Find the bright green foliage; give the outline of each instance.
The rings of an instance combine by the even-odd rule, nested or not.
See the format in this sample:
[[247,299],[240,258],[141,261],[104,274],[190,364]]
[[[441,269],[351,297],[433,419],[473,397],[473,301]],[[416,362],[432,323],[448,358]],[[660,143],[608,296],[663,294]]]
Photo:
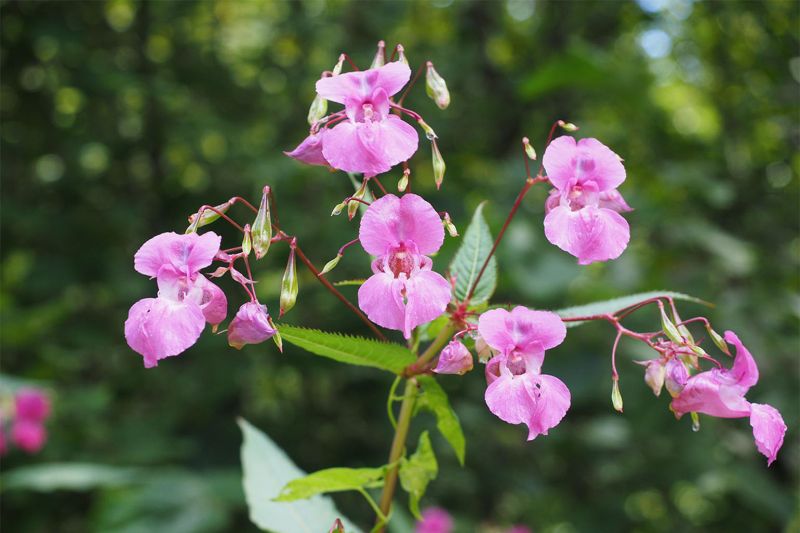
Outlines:
[[315,472],[299,479],[294,480],[286,484],[275,501],[282,502],[288,502],[300,499],[305,499],[323,493],[375,488],[381,486],[385,473],[385,468],[352,468],[336,467]]
[[[244,438],[241,450],[241,457],[243,473],[243,484],[251,521],[262,529],[276,533],[294,533],[301,532],[314,533],[327,531],[336,518],[342,517],[330,498],[319,496],[297,502],[277,501],[277,497],[286,483],[292,480],[302,480],[305,473],[297,467],[287,455],[266,435],[243,419],[238,420]],[[343,518],[347,533],[359,530]]]
[[[450,273],[456,277],[455,295],[461,301],[466,298],[491,250],[493,242],[491,233],[482,213],[485,202],[481,202],[476,209],[472,219],[464,234],[462,243],[450,265]],[[494,292],[497,280],[497,263],[494,255],[490,260],[474,291],[470,304],[478,304],[488,301]]]
[[450,405],[449,400],[446,393],[435,379],[430,376],[420,376],[418,379],[424,392],[419,401],[419,405],[432,411],[436,417],[438,429],[452,447],[460,463],[464,465],[466,443],[464,435],[457,415]]
[[[556,313],[563,318],[568,318],[597,315],[617,312],[629,306],[648,299],[660,296],[668,296],[676,300],[688,301],[704,305],[711,305],[706,302],[698,298],[677,292],[665,291],[650,291],[598,302],[556,310]],[[584,321],[580,322],[570,322],[566,323],[567,327],[573,327],[587,323]]]
[[438,464],[430,440],[428,432],[424,431],[420,436],[416,452],[408,458],[404,458],[401,462],[399,473],[400,483],[404,490],[409,493],[409,509],[416,518],[420,519],[419,502],[424,494],[429,482],[435,479],[438,473]]
[[375,367],[400,374],[406,366],[413,363],[416,359],[413,353],[402,345],[377,341],[360,337],[349,336],[289,325],[280,325],[278,329],[284,340],[314,354],[330,358],[345,363],[356,365]]

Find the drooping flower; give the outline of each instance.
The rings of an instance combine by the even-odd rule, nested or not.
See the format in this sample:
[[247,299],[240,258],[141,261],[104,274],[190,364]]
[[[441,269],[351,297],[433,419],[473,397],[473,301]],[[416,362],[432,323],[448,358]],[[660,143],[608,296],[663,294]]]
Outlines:
[[34,422],[42,422],[50,415],[50,402],[48,396],[39,389],[30,389],[23,389],[16,393],[14,398],[15,406],[15,417]]
[[677,396],[672,400],[670,407],[678,418],[689,412],[695,412],[723,418],[736,418],[749,417],[758,450],[768,458],[768,465],[774,461],[783,443],[786,426],[779,412],[773,406],[748,402],[745,398],[747,391],[757,383],[759,375],[755,360],[734,332],[726,331],[723,339],[737,349],[733,365],[730,369],[715,368],[689,377]]
[[445,310],[451,298],[451,286],[445,278],[432,270],[432,260],[426,255],[435,253],[442,245],[444,238],[444,230],[440,218],[432,206],[418,195],[406,194],[402,198],[389,194],[372,203],[362,218],[359,233],[360,243],[366,252],[376,257],[372,264],[373,275],[358,289],[358,305],[373,322],[381,326],[402,331],[406,338],[410,338],[412,329],[441,315]]
[[47,434],[43,423],[22,418],[17,418],[12,422],[11,435],[11,440],[20,449],[28,453],[35,453],[41,450],[47,439]]
[[532,440],[557,425],[565,415],[570,405],[570,393],[565,384],[555,377],[540,373],[546,350],[559,346],[566,336],[566,326],[555,313],[531,310],[519,305],[509,312],[503,309],[489,310],[479,317],[478,332],[489,346],[499,353],[488,362],[486,367],[487,389],[485,395],[485,400],[490,411],[504,421],[513,424],[526,424],[529,429],[528,440]]
[[132,306],[125,324],[125,337],[130,347],[142,355],[147,368],[157,366],[159,360],[179,354],[194,344],[204,329],[206,322],[216,325],[223,321],[227,313],[227,301],[223,292],[198,271],[210,265],[219,250],[221,238],[211,231],[202,235],[165,233],[148,240],[137,252],[134,259],[134,266],[138,272],[157,279],[159,291],[157,298],[143,298]]
[[421,513],[422,518],[415,526],[415,533],[451,533],[453,529],[453,519],[447,511],[441,508],[435,507],[429,507]]
[[547,148],[543,157],[543,164],[548,178],[554,187],[546,203],[545,234],[550,242],[578,258],[578,262],[583,265],[598,261],[605,261],[619,257],[629,242],[630,232],[628,223],[619,213],[631,210],[616,188],[623,183],[627,175],[620,157],[593,137],[576,142],[573,137],[563,136],[553,140]]
[[269,317],[266,306],[256,302],[249,302],[242,305],[239,309],[235,317],[228,326],[228,341],[229,345],[237,349],[241,349],[245,344],[258,344],[272,337],[276,332],[269,321]]
[[434,372],[440,374],[456,374],[461,375],[473,369],[473,359],[472,355],[463,343],[457,340],[452,340],[440,353],[436,367],[434,368]]
[[418,134],[414,128],[392,113],[389,98],[397,93],[410,79],[410,68],[404,62],[396,61],[379,67],[322,78],[316,83],[317,95],[327,100],[345,105],[345,120],[328,129],[323,137],[320,133],[312,134],[287,155],[311,164],[327,164],[340,170],[373,176],[387,171],[393,166],[408,159],[416,152],[418,145]]

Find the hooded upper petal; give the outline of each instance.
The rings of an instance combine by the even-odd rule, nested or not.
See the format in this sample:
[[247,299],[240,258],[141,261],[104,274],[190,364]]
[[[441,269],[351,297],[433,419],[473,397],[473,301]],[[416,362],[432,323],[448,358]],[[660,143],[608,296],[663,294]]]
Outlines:
[[409,81],[411,74],[409,66],[402,62],[396,60],[378,68],[370,69],[365,71],[351,72],[321,79],[317,81],[316,86],[317,93],[322,97],[333,102],[344,104],[347,98],[358,98],[364,100],[372,96],[376,88],[381,88],[390,96],[395,94]]
[[496,309],[485,312],[479,318],[478,330],[480,335],[490,347],[502,353],[507,354],[515,350],[522,352],[535,352],[550,349],[561,344],[566,336],[566,327],[558,315],[550,312],[531,310],[523,306],[517,306],[510,312],[504,309]]
[[235,317],[231,322],[228,328],[228,341],[229,345],[237,349],[241,349],[245,344],[255,344],[260,343],[272,337],[277,332],[270,323],[267,307],[257,302],[247,302],[240,307]]
[[768,467],[776,458],[778,452],[782,446],[785,433],[787,428],[779,411],[770,405],[753,403],[751,407],[750,423],[752,427],[755,441],[757,447],[760,452],[768,458]]
[[573,211],[569,207],[561,205],[551,210],[544,219],[545,235],[550,242],[578,258],[579,264],[587,264],[597,261],[604,261],[618,258],[628,245],[630,234],[629,226],[626,220],[616,212],[608,209],[589,206]]
[[411,158],[418,148],[418,135],[415,129],[395,115],[389,115],[381,120],[362,122],[344,121],[327,131],[322,147],[322,154],[332,167],[348,172],[362,173],[368,175],[376,175],[388,171],[395,165]]
[[137,301],[131,308],[125,324],[125,337],[129,346],[143,356],[146,368],[157,366],[160,359],[180,354],[196,342],[203,330],[206,321],[200,306],[193,302],[177,302],[162,298],[148,298]]
[[576,143],[575,139],[569,136],[562,136],[555,139],[548,145],[542,160],[548,178],[555,187],[563,191],[571,182],[580,184],[591,181],[595,183],[600,192],[617,188],[625,180],[626,174],[620,157],[596,139],[590,138],[583,139]]
[[371,203],[361,220],[359,234],[361,244],[367,253],[376,256],[384,255],[390,249],[396,247],[402,243],[414,243],[419,254],[428,255],[437,252],[444,240],[444,229],[440,218],[431,204],[416,194],[406,194],[400,198],[390,193]]
[[697,412],[723,418],[736,418],[750,416],[750,405],[744,397],[744,392],[739,387],[731,386],[729,378],[724,371],[713,369],[695,375],[689,378],[679,395],[672,400],[670,407],[678,417],[688,412]]
[[759,376],[758,369],[754,359],[748,349],[742,343],[736,334],[729,330],[724,333],[724,338],[726,342],[733,345],[736,349],[736,353],[732,367],[728,372],[731,380],[746,391],[757,383]]
[[180,234],[170,232],[158,235],[145,242],[136,253],[134,257],[134,267],[138,273],[153,277],[157,276],[163,267],[168,267],[179,273],[190,276],[211,264],[220,247],[221,237],[211,231],[200,235],[196,233]]
[[325,158],[323,154],[323,143],[325,136],[329,130],[324,128],[315,133],[308,136],[293,150],[288,152],[284,152],[284,154],[297,160],[312,165],[318,165],[329,166],[329,162]]
[[365,281],[358,290],[358,304],[360,309],[365,312],[370,320],[383,327],[403,331],[405,326],[405,306],[402,296],[403,282],[392,275],[387,273],[376,273]]

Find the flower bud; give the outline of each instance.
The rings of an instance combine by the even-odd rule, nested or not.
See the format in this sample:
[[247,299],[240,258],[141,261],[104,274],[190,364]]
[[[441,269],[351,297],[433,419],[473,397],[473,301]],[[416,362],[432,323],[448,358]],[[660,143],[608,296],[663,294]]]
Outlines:
[[537,160],[537,155],[535,150],[527,137],[524,137],[522,142],[523,142],[525,152],[528,158],[532,160]]
[[193,233],[199,228],[207,225],[215,221],[231,207],[232,203],[233,202],[229,201],[214,207],[215,210],[207,208],[203,209],[199,217],[197,213],[190,215],[188,218],[190,225],[185,232],[186,234]]
[[473,359],[471,354],[464,344],[456,340],[452,340],[441,352],[437,364],[434,370],[435,373],[442,374],[454,374],[461,375],[473,369]]
[[438,145],[434,139],[432,142],[432,158],[434,178],[437,189],[441,188],[446,168],[444,160],[439,150]]
[[383,40],[379,40],[377,47],[377,50],[373,60],[369,68],[371,69],[378,68],[385,65],[385,43]]
[[335,76],[340,74],[342,70],[344,62],[346,59],[346,55],[344,54],[340,54],[337,64],[334,67],[332,71],[332,75]]
[[397,52],[398,56],[398,61],[402,62],[407,65],[409,65],[409,62],[406,56],[404,51],[404,47],[400,44],[399,43],[396,47]]
[[320,275],[324,275],[331,271],[336,267],[343,256],[341,254],[337,254],[335,258],[326,263],[322,270],[320,271]]
[[428,61],[427,63],[426,80],[426,93],[436,104],[442,110],[446,109],[450,103],[450,95],[445,81],[435,69],[432,62]]
[[672,321],[669,319],[663,306],[660,306],[660,310],[661,318],[662,328],[667,337],[672,341],[679,344],[683,344],[684,340],[681,336],[678,330]]
[[443,219],[443,224],[448,233],[452,237],[458,237],[458,232],[456,226],[452,222],[448,213],[445,213]]
[[559,120],[558,122],[558,126],[568,132],[573,132],[578,130],[579,129],[575,124],[567,122],[562,121],[564,120]]
[[486,363],[494,355],[491,348],[480,335],[477,335],[475,339],[475,348],[478,359],[481,363]]
[[619,384],[618,379],[612,379],[612,394],[611,396],[612,400],[612,404],[615,410],[619,412],[623,412],[623,399],[619,388]]
[[405,169],[402,176],[398,182],[397,187],[399,192],[405,192],[408,186],[410,173],[410,169]]
[[334,523],[331,527],[329,531],[329,533],[345,533],[345,529],[343,524],[341,520],[337,518]]
[[256,259],[260,259],[266,256],[271,243],[272,235],[272,229],[270,209],[268,196],[270,190],[268,186],[264,186],[261,202],[255,219],[251,229],[252,245],[255,252]]
[[332,211],[330,216],[338,216],[342,211],[348,204],[348,200],[346,200],[341,203],[336,205]]
[[672,397],[676,397],[680,394],[689,378],[688,372],[683,362],[676,358],[672,358],[665,364],[665,386]]
[[714,343],[721,351],[727,355],[730,355],[730,351],[728,346],[722,336],[721,336],[707,324],[706,328],[711,338]]
[[249,302],[242,305],[228,327],[228,342],[230,346],[240,350],[245,344],[257,344],[266,340],[275,335],[276,331],[270,320],[266,306],[256,302]]
[[367,182],[368,181],[364,180],[356,191],[351,198],[355,200],[349,200],[348,207],[348,219],[352,220],[355,216],[361,203],[361,202],[356,200],[363,200],[366,193],[367,187]]
[[665,380],[666,372],[664,364],[659,359],[655,359],[648,362],[647,361],[644,379],[646,383],[657,397],[660,396]]
[[279,316],[281,317],[294,307],[299,289],[296,269],[295,252],[294,245],[290,250],[288,261],[281,283],[280,302],[280,309]]
[[309,125],[313,125],[325,116],[327,112],[327,108],[328,104],[327,100],[318,95],[316,95],[309,108],[307,119]]
[[249,224],[244,226],[244,234],[242,244],[242,253],[244,257],[248,257],[252,249],[252,245],[251,232]]
[[423,120],[419,119],[417,122],[424,131],[427,139],[430,141],[433,141],[438,138],[434,130]]

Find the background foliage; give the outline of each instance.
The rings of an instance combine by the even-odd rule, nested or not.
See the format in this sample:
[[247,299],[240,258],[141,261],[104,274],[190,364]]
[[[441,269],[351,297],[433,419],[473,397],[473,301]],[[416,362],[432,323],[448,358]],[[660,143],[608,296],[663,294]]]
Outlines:
[[[690,0],[433,2],[268,2],[7,2],[0,3],[2,155],[2,372],[42,382],[56,394],[50,441],[41,456],[7,455],[2,471],[48,462],[90,463],[84,490],[4,490],[0,507],[8,531],[255,531],[246,516],[239,477],[239,413],[267,432],[307,472],[334,465],[369,466],[384,462],[391,436],[382,405],[391,379],[369,368],[347,367],[288,348],[281,356],[270,343],[236,352],[208,333],[186,354],[145,372],[140,358],[123,344],[122,327],[130,303],[152,292],[152,283],[132,271],[132,254],[153,233],[182,229],[195,207],[241,194],[257,201],[264,182],[275,188],[282,223],[320,265],[356,230],[343,216],[329,219],[330,208],[351,190],[345,175],[301,166],[281,154],[301,140],[316,78],[345,49],[365,66],[378,39],[403,43],[413,64],[430,57],[448,82],[454,103],[443,114],[417,89],[408,101],[439,133],[448,171],[442,191],[434,191],[427,145],[413,159],[413,185],[464,229],[480,200],[495,233],[523,180],[519,138],[528,134],[540,151],[549,126],[557,118],[569,119],[625,157],[629,178],[622,190],[631,206],[632,245],[618,262],[581,268],[542,238],[543,187],[531,193],[499,252],[499,299],[549,309],[653,288],[678,290],[719,303],[710,313],[717,326],[736,330],[760,361],[762,379],[750,399],[779,407],[790,429],[780,457],[770,470],[756,452],[746,420],[704,420],[699,434],[673,416],[642,382],[642,368],[625,361],[621,366],[625,415],[614,414],[610,404],[610,328],[599,324],[572,330],[567,342],[548,357],[546,371],[563,379],[573,391],[573,409],[550,436],[525,444],[524,429],[497,421],[484,406],[481,372],[442,380],[465,427],[468,444],[464,469],[437,434],[433,439],[442,472],[422,504],[438,503],[454,513],[463,532],[491,524],[526,523],[543,532],[600,531],[772,531],[798,528],[798,345],[800,239],[798,235],[798,87],[800,72],[798,3],[788,0],[695,3]],[[288,317],[293,324],[360,333],[359,323],[303,272],[299,305]],[[274,310],[285,251],[274,251],[258,268],[258,291]],[[365,276],[367,257],[356,251],[346,256],[334,274],[341,279]],[[343,494],[336,502],[351,519],[364,521],[370,512],[357,495]],[[623,345],[623,360],[647,357],[636,345]],[[457,243],[450,239],[436,263],[446,265]],[[53,473],[39,489],[54,488],[60,478]]]

